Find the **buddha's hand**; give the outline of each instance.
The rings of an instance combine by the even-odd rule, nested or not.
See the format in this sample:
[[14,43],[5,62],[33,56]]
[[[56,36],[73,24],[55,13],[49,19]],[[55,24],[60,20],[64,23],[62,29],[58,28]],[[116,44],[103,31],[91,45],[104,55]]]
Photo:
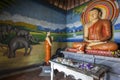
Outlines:
[[94,40],[91,42],[95,43],[93,42],[97,43],[95,42],[102,42],[99,40]]
[[92,43],[100,42],[100,40],[86,40],[87,42]]

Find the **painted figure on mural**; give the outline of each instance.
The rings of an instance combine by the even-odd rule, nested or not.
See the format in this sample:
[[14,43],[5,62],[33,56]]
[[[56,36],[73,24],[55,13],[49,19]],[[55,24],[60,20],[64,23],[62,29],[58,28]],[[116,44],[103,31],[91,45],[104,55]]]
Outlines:
[[51,36],[50,37],[50,32],[48,32],[46,33],[45,44],[45,61],[46,65],[49,65],[49,61],[51,57],[51,52],[52,40],[53,40]]
[[92,8],[94,9],[91,9],[89,13],[90,19],[89,23],[85,24],[84,27],[84,42],[75,42],[73,45],[74,48],[79,48],[81,50],[87,49],[98,50],[106,50],[113,51],[118,49],[118,45],[114,42],[110,41],[110,40],[112,37],[112,26],[110,21],[106,19],[101,19],[102,13],[101,9],[97,8]]

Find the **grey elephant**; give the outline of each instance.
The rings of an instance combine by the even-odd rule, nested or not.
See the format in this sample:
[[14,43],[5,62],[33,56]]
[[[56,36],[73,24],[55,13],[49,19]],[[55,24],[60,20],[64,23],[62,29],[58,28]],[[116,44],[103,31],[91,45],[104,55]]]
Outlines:
[[[11,57],[15,57],[16,55],[16,50],[18,49],[25,48],[25,51],[24,56],[30,54],[32,49],[31,42],[35,41],[34,40],[33,36],[29,35],[28,37],[27,35],[27,38],[19,36],[14,37],[9,43],[8,45],[9,51],[8,57],[11,58]],[[30,49],[28,53],[28,51],[29,47]]]

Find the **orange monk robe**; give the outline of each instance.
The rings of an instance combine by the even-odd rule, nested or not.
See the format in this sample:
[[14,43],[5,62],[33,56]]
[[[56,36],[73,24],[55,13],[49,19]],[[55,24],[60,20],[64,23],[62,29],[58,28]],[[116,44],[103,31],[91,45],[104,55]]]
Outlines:
[[[89,39],[87,40],[100,40],[102,42],[106,42],[102,44],[99,44],[91,46],[91,49],[94,50],[101,50],[114,51],[118,49],[118,45],[114,42],[110,42],[110,41],[112,34],[111,35],[112,31],[111,24],[109,20],[101,19],[99,20],[94,24],[88,28],[88,33],[89,33],[87,38]],[[85,46],[89,45],[87,44],[92,44],[88,42],[76,42],[74,43],[73,44],[73,48],[77,48],[81,50],[84,50]]]
[[89,32],[88,40],[95,40],[106,41],[110,39],[112,34],[111,35],[112,31],[111,24],[109,20],[105,20],[103,19],[101,20],[102,19],[99,20],[94,24],[90,27],[89,26],[88,32],[89,30],[88,34]]
[[48,65],[49,63],[49,61],[51,57],[51,47],[47,40],[45,40],[45,61]]
[[107,41],[111,41],[110,40],[112,36],[111,32],[112,34],[112,28],[111,24],[109,20],[101,19],[99,20],[92,26],[87,30],[89,30],[88,34],[89,32],[88,40],[100,40],[102,42],[106,41],[108,42],[107,43],[95,45],[90,47],[93,49],[102,50],[110,50],[111,51],[112,50],[113,51],[118,49],[118,45],[114,42],[109,42]]

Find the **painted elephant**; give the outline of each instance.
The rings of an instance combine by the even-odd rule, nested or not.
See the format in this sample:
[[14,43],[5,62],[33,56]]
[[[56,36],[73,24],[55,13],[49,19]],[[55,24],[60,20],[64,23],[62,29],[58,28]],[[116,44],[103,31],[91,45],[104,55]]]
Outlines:
[[[9,58],[17,56],[16,55],[16,50],[18,49],[25,48],[25,51],[24,56],[30,54],[32,49],[31,42],[33,42],[34,39],[33,36],[29,35],[31,36],[27,36],[27,38],[19,36],[14,37],[9,43],[8,45],[9,49],[9,53],[8,56]],[[28,51],[29,47],[30,49],[28,53]]]

